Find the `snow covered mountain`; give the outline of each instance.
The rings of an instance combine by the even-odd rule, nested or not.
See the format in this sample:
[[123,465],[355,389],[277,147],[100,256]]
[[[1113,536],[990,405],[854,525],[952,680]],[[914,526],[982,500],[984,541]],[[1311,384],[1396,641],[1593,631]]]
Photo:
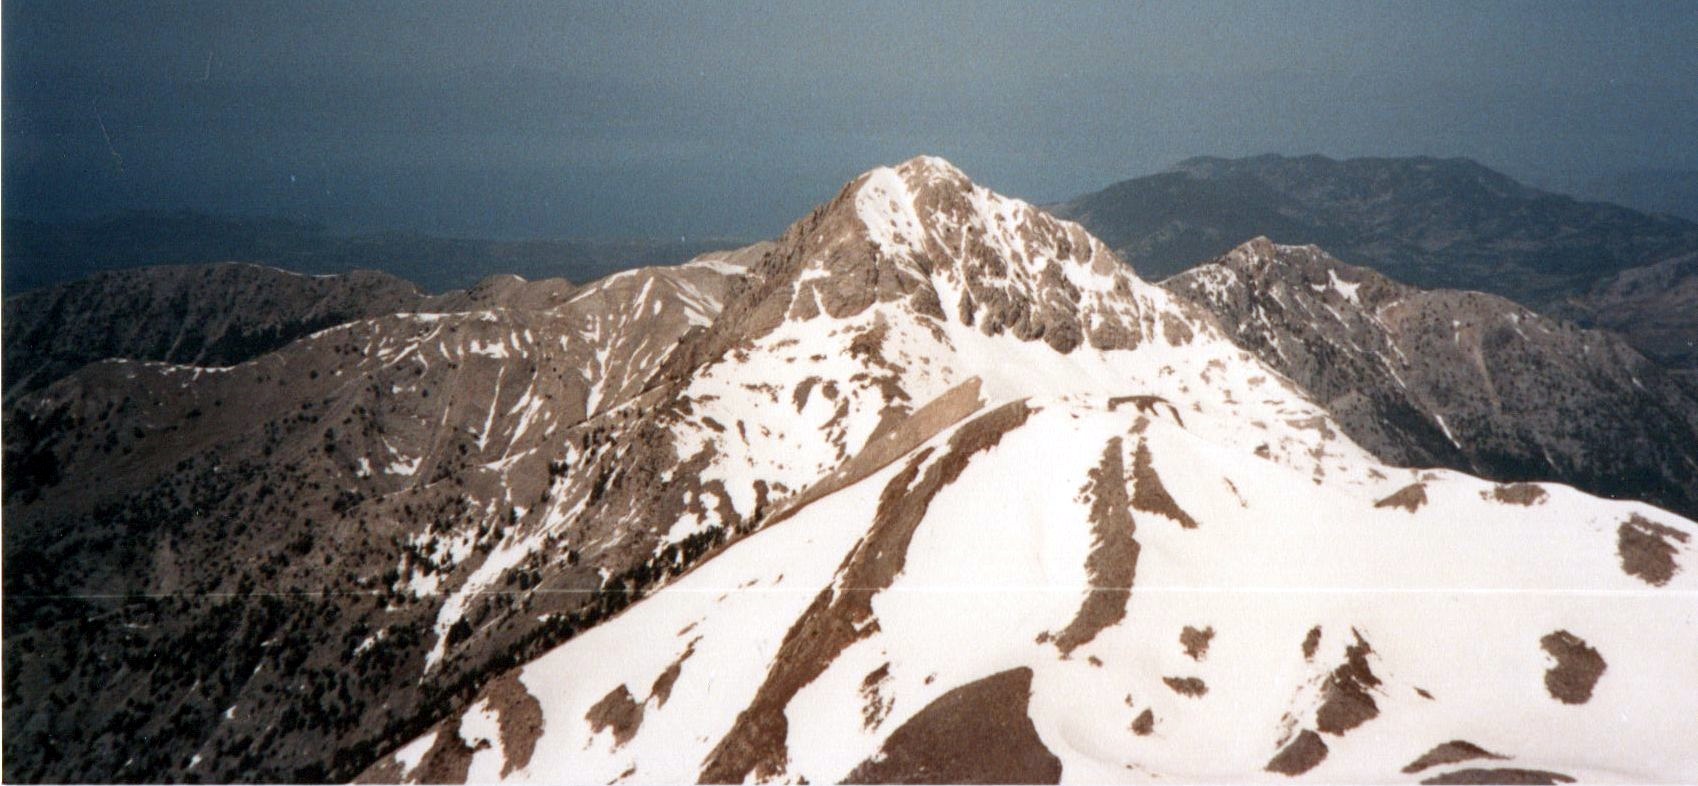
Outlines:
[[1351,438],[1361,432],[1204,306],[1141,279],[1084,229],[977,186],[946,161],[923,157],[862,175],[772,243],[577,285],[503,278],[387,314],[364,314],[265,352],[222,360],[165,357],[99,360],[7,401],[5,777],[12,780],[346,780],[781,781],[1367,779],[1698,776],[1680,741],[1694,737],[1696,665],[1675,655],[1698,644],[1689,521],[1644,503],[1602,501],[1561,485],[1501,484],[1443,470],[1390,468]]
[[[468,704],[370,768],[367,779],[782,782],[1282,780],[1690,779],[1697,776],[1698,696],[1698,663],[1677,655],[1698,645],[1690,521],[1642,503],[1605,501],[1560,485],[1495,483],[1444,470],[1396,469],[1378,462],[1287,377],[1235,344],[1208,313],[1134,275],[1082,229],[975,186],[945,161],[923,158],[866,174],[780,239],[709,328],[684,340],[646,391],[606,413],[609,434],[568,452],[566,478],[595,478],[549,498],[542,524],[498,548],[530,549],[554,533],[586,560],[619,553],[655,555],[661,564],[604,579],[597,591],[618,614],[486,684]],[[704,535],[727,546],[691,567],[685,546]]]

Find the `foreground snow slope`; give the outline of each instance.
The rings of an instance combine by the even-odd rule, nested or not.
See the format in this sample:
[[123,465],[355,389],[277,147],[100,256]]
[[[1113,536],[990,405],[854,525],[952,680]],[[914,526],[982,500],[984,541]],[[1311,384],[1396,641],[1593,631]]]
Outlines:
[[[1286,379],[1229,342],[1211,319],[1134,276],[1079,228],[977,187],[935,158],[868,173],[789,233],[755,269],[759,281],[669,360],[679,378],[658,433],[678,461],[630,494],[683,495],[688,507],[630,506],[608,543],[640,522],[662,544],[729,526],[749,534],[618,615],[488,684],[470,705],[368,770],[374,780],[715,781],[1117,781],[1311,778],[1324,781],[1698,778],[1698,660],[1698,583],[1687,570],[1693,523],[1644,504],[1604,501],[1558,485],[1498,485],[1454,473],[1395,469],[1378,464]],[[573,538],[608,502],[568,493],[551,519]],[[614,433],[604,455],[630,445]]]
[[[677,782],[714,774],[837,783],[878,757],[895,732],[948,692],[1011,669],[1030,669],[1030,699],[1022,706],[1038,741],[1028,756],[1053,756],[1068,782],[1284,778],[1265,769],[1293,740],[1317,736],[1327,752],[1302,774],[1328,782],[1411,779],[1401,771],[1434,747],[1458,739],[1505,758],[1485,765],[1549,771],[1589,780],[1689,780],[1698,776],[1698,711],[1694,575],[1683,570],[1658,587],[1623,570],[1624,532],[1660,531],[1684,558],[1692,524],[1647,506],[1599,500],[1559,486],[1501,487],[1453,473],[1394,471],[1373,484],[1314,483],[1285,467],[1223,448],[1167,418],[1091,400],[1045,400],[990,409],[877,473],[741,542],[631,610],[519,670],[520,698],[485,699],[435,732],[392,776],[415,779],[461,755],[466,779]],[[1595,650],[1603,665],[1583,703],[1567,703],[1551,693],[1552,672],[1585,684],[1585,648]],[[786,727],[737,752],[727,747],[741,716]],[[942,758],[1004,739],[964,739],[934,728],[930,754]],[[926,501],[910,494],[929,474],[964,457],[966,463]],[[910,540],[895,537],[892,515],[905,505],[922,508]],[[1426,499],[1414,509],[1374,504],[1413,484]],[[1564,631],[1585,644],[1548,651],[1541,643]],[[539,706],[535,724],[517,723],[528,701]],[[836,640],[831,646],[795,646],[801,638]]]

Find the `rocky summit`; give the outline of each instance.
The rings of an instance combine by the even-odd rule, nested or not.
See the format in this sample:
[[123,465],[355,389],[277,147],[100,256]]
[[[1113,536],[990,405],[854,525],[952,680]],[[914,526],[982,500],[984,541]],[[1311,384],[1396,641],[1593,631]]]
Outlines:
[[978,186],[945,160],[924,157],[864,174],[771,243],[576,285],[513,279],[320,328],[241,358],[106,357],[7,396],[5,777],[12,780],[255,780],[681,782],[1427,781],[1693,780],[1698,664],[1677,654],[1697,648],[1689,462],[1692,405],[1628,347],[1489,297],[1405,288],[1311,250],[1253,241],[1186,281],[1149,284],[1084,228]]
[[1370,269],[1343,264],[1315,246],[1280,246],[1260,237],[1215,260],[1164,281],[1162,285],[1213,312],[1239,343],[1322,402],[1354,441],[1395,466],[1442,466],[1501,481],[1555,480],[1602,496],[1645,500],[1698,518],[1698,392],[1629,347],[1617,336],[1545,317],[1495,295],[1451,290],[1423,290],[1396,282]]

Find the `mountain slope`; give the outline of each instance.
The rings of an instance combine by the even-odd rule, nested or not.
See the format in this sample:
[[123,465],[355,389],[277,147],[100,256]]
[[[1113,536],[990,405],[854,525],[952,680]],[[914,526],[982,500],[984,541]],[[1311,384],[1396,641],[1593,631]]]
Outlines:
[[[443,300],[473,310],[392,314],[330,327],[232,367],[205,367],[119,360],[96,362],[8,406],[6,481],[6,766],[8,779],[119,781],[183,779],[325,780],[364,763],[383,740],[451,707],[456,686],[492,658],[508,664],[542,631],[534,624],[469,649],[466,665],[421,679],[448,591],[470,579],[506,532],[557,478],[562,432],[635,394],[685,333],[711,320],[727,287],[746,272],[746,257],[731,253],[679,268],[638,270],[586,286],[564,302],[550,281],[519,288],[509,279]],[[533,572],[511,565],[507,586],[530,586]]]
[[1622,271],[1598,283],[1589,291],[1554,307],[1553,313],[1588,326],[1611,330],[1628,338],[1637,349],[1698,381],[1698,251],[1651,264]]
[[[1292,715],[1244,714],[1245,746],[1222,772],[1286,746],[1300,762],[1378,687],[1354,666],[1366,656],[1350,626],[1381,648],[1437,633],[1368,593],[1329,592],[1369,578],[1417,580],[1418,563],[1382,564],[1408,529],[1453,543],[1466,523],[1518,542],[1538,527],[1578,572],[1552,574],[1544,557],[1507,571],[1505,585],[1532,587],[1515,618],[1570,626],[1632,680],[1687,680],[1684,663],[1621,654],[1629,619],[1659,624],[1661,652],[1689,649],[1685,607],[1660,601],[1687,591],[1691,524],[1643,505],[1597,501],[1561,487],[1510,486],[1381,466],[1299,387],[1241,347],[1206,310],[1136,276],[1084,229],[977,186],[945,161],[923,158],[865,173],[771,244],[611,277],[575,290],[502,278],[431,307],[332,326],[227,369],[100,361],[8,404],[6,777],[18,780],[351,779],[396,749],[370,776],[438,780],[503,774],[488,752],[545,757],[506,773],[559,779],[631,762],[560,760],[609,735],[645,752],[642,778],[826,775],[883,781],[971,771],[971,757],[929,762],[927,739],[956,735],[979,706],[1028,707],[1030,722],[995,715],[1005,770],[1037,781],[1070,771],[1124,778],[1098,713],[1063,731],[1091,755],[1058,746],[1056,721],[1023,696],[1056,703],[1107,685],[1056,677],[1054,662],[1138,682],[1131,734],[1165,740],[1187,702],[1236,683]],[[1306,678],[1266,679],[1260,654],[1238,679],[1194,671],[1130,672],[1107,646],[1207,648],[1208,632],[1244,631],[1242,586],[1297,600],[1278,627],[1239,635],[1272,658],[1271,642],[1321,623]],[[1155,597],[1216,586],[1220,616],[1148,639],[1127,593],[1170,568]],[[862,646],[955,650],[913,631],[955,631],[971,623],[973,669],[930,654],[876,676]],[[577,659],[539,688],[514,667],[548,654],[646,670],[606,685]],[[1199,714],[1161,769],[1199,773],[1196,746],[1228,721]],[[1526,676],[1521,625],[1489,647],[1495,676]],[[694,655],[671,617],[682,602],[715,634]],[[1487,568],[1464,558],[1422,586],[1452,594]],[[1549,712],[1530,690],[1503,704],[1499,718],[1518,727]],[[1575,772],[1638,771],[1609,751],[1589,752]],[[1428,730],[1453,728],[1463,702],[1404,721]],[[854,713],[808,697],[850,680]],[[1627,751],[1677,774],[1659,737]],[[816,742],[858,724],[869,731],[836,754]],[[1544,747],[1486,741],[1546,766]],[[1586,666],[1585,650],[1558,635],[1551,647]],[[596,690],[562,722],[548,707]],[[1302,583],[1338,546],[1345,561]],[[973,615],[999,599],[1007,624]],[[538,723],[566,736],[525,743]],[[1648,607],[1612,605],[1626,586]],[[1560,691],[1605,686],[1562,676]],[[1602,612],[1570,601],[1600,592]],[[660,612],[665,629],[631,623]],[[1429,672],[1407,654],[1396,668]]]
[[1548,319],[1501,298],[1480,293],[1416,289],[1364,268],[1345,265],[1314,246],[1283,246],[1258,238],[1215,260],[1167,280],[1163,285],[1209,310],[1234,329],[1237,342],[1324,403],[1348,435],[1384,461],[1399,466],[1444,466],[1501,481],[1558,480],[1600,495],[1651,501],[1690,516],[1698,516],[1698,395],[1613,336]]
[[[942,161],[922,158],[865,175],[782,238],[712,327],[676,352],[644,405],[663,414],[640,432],[647,468],[566,531],[662,554],[685,532],[740,532],[725,549],[652,585],[625,579],[623,597],[653,594],[528,665],[494,678],[459,711],[381,761],[364,777],[380,780],[554,779],[654,781],[1020,779],[1251,778],[1266,769],[1333,779],[1385,779],[1431,750],[1439,760],[1478,745],[1528,766],[1587,776],[1689,776],[1690,697],[1644,686],[1692,682],[1692,664],[1659,654],[1690,648],[1690,522],[1642,504],[1604,502],[1559,486],[1499,485],[1451,473],[1380,466],[1284,377],[1233,344],[1206,314],[1131,275],[1079,228],[978,188]],[[1605,720],[1626,730],[1627,744],[1576,747],[1584,729]],[[650,525],[637,529],[631,489],[644,499],[682,491],[685,509],[643,508]]]
[[[1137,390],[1220,415],[1214,436],[1320,476],[1363,457],[1334,438],[1322,412],[1270,377],[1229,372],[1245,355],[1165,291],[1139,281],[1082,230],[974,186],[946,163],[923,159],[863,176],[772,245],[671,270],[610,277],[557,307],[381,317],[320,332],[227,371],[125,362],[99,362],[9,406],[7,565],[62,567],[7,571],[11,653],[38,652],[42,670],[8,682],[8,728],[10,775],[86,779],[263,776],[317,779],[351,776],[386,741],[397,742],[463,701],[496,670],[603,620],[726,542],[833,488],[850,484],[973,411],[981,394],[1003,398],[1034,383],[1023,361],[1052,365],[1044,390],[1057,396],[1159,371]],[[130,607],[132,627],[73,628],[144,592],[167,600]],[[721,277],[723,290],[704,298],[700,285],[660,287],[678,277]],[[172,652],[140,688],[113,679]],[[284,608],[252,612],[252,588],[281,593]],[[1254,434],[1229,425],[1234,419],[1301,424]],[[280,686],[301,684],[339,700],[311,705]],[[55,757],[52,739],[85,741],[87,756]],[[209,660],[201,647],[225,641],[239,657]],[[112,650],[130,665],[116,671],[88,653]],[[181,694],[197,681],[211,696]],[[55,607],[43,597],[85,598]],[[277,638],[280,624],[302,632]]]
[[1672,579],[1636,574],[1639,537],[1658,537],[1671,561],[1688,561],[1693,524],[1644,505],[1605,502],[1561,487],[1504,487],[1448,472],[1391,470],[1312,483],[1309,475],[1201,437],[1192,430],[1204,416],[1113,405],[1113,398],[1080,396],[992,405],[877,472],[774,523],[602,626],[498,679],[468,707],[382,761],[365,776],[380,781],[573,780],[583,782],[824,782],[1249,780],[1302,775],[1325,781],[1419,780],[1485,766],[1589,779],[1682,780],[1698,771],[1685,742],[1698,728],[1692,694],[1665,688],[1698,680],[1691,660],[1667,656],[1691,648],[1693,574],[1677,567]]
[[[1059,216],[1080,221],[1150,280],[1164,278],[1224,254],[1248,237],[1268,236],[1289,244],[1313,244],[1402,282],[1425,288],[1470,289],[1501,295],[1539,311],[1554,314],[1566,298],[1582,296],[1613,274],[1698,250],[1698,224],[1669,215],[1649,215],[1612,204],[1580,201],[1528,187],[1467,159],[1287,157],[1268,155],[1241,159],[1199,158],[1184,161],[1171,171],[1125,181],[1053,208]],[[1633,309],[1656,305],[1643,301],[1617,308],[1598,300],[1596,324],[1630,329],[1626,336],[1635,347],[1663,363],[1681,363],[1685,346],[1665,355],[1666,324],[1678,324],[1686,334],[1698,329],[1695,313],[1675,303],[1648,318]],[[1639,319],[1655,323],[1637,332]]]

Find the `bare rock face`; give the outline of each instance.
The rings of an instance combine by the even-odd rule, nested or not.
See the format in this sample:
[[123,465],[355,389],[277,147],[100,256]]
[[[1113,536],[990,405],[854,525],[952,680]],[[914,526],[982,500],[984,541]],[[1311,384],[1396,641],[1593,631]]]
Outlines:
[[1664,586],[1680,569],[1677,555],[1680,546],[1690,542],[1690,537],[1687,533],[1649,521],[1635,514],[1618,527],[1618,551],[1623,571],[1653,586]]
[[1502,759],[1506,757],[1493,753],[1465,740],[1453,740],[1436,746],[1403,768],[1402,773],[1413,774],[1431,768],[1477,759]]
[[1422,780],[1422,784],[1483,784],[1508,785],[1548,786],[1575,782],[1575,778],[1561,773],[1539,770],[1533,770],[1514,768],[1466,768],[1445,773]]
[[1498,480],[1563,482],[1603,496],[1646,500],[1692,516],[1698,508],[1698,394],[1611,335],[1545,318],[1506,300],[1483,293],[1417,289],[1338,261],[1313,246],[1283,246],[1258,238],[1217,259],[1164,282],[1164,286],[1214,313],[1242,346],[1297,382],[1325,405],[1350,437],[1388,463],[1403,466],[1443,466]]
[[879,757],[861,764],[846,778],[845,783],[1060,783],[1061,762],[1044,746],[1026,713],[1032,677],[1031,669],[1021,668],[993,675],[947,692],[890,735]]
[[1329,750],[1324,740],[1314,731],[1305,729],[1275,755],[1266,766],[1267,771],[1294,777],[1303,774],[1321,763],[1325,758]]
[[1565,630],[1551,633],[1540,639],[1541,646],[1555,661],[1555,665],[1546,672],[1545,683],[1552,698],[1567,704],[1583,704],[1590,700],[1595,686],[1608,667],[1599,652],[1582,639]]
[[[1055,646],[1065,655],[1091,640],[1101,631],[1121,621],[1126,616],[1126,605],[1135,580],[1137,561],[1140,549],[1124,480],[1123,445],[1118,437],[1106,443],[1100,466],[1091,474],[1091,482],[1082,491],[1091,501],[1091,519],[1095,541],[1087,566],[1091,588],[1077,615],[1054,639]],[[1199,654],[1207,649],[1211,628],[1206,636],[1188,627],[1185,634],[1199,636],[1200,645],[1183,639],[1188,650]]]
[[1353,631],[1355,641],[1347,647],[1345,662],[1334,669],[1325,680],[1322,691],[1322,702],[1316,712],[1316,728],[1321,732],[1339,736],[1379,716],[1379,707],[1370,692],[1382,683],[1373,672],[1367,659],[1372,652],[1370,645],[1357,633]]
[[1420,509],[1427,501],[1424,484],[1417,482],[1404,487],[1392,494],[1376,502],[1376,508],[1400,508],[1412,513]]
[[622,685],[607,694],[602,700],[592,707],[585,717],[595,732],[600,733],[604,731],[611,733],[616,745],[621,745],[628,741],[639,729],[642,721],[644,705],[637,702],[626,687]]

